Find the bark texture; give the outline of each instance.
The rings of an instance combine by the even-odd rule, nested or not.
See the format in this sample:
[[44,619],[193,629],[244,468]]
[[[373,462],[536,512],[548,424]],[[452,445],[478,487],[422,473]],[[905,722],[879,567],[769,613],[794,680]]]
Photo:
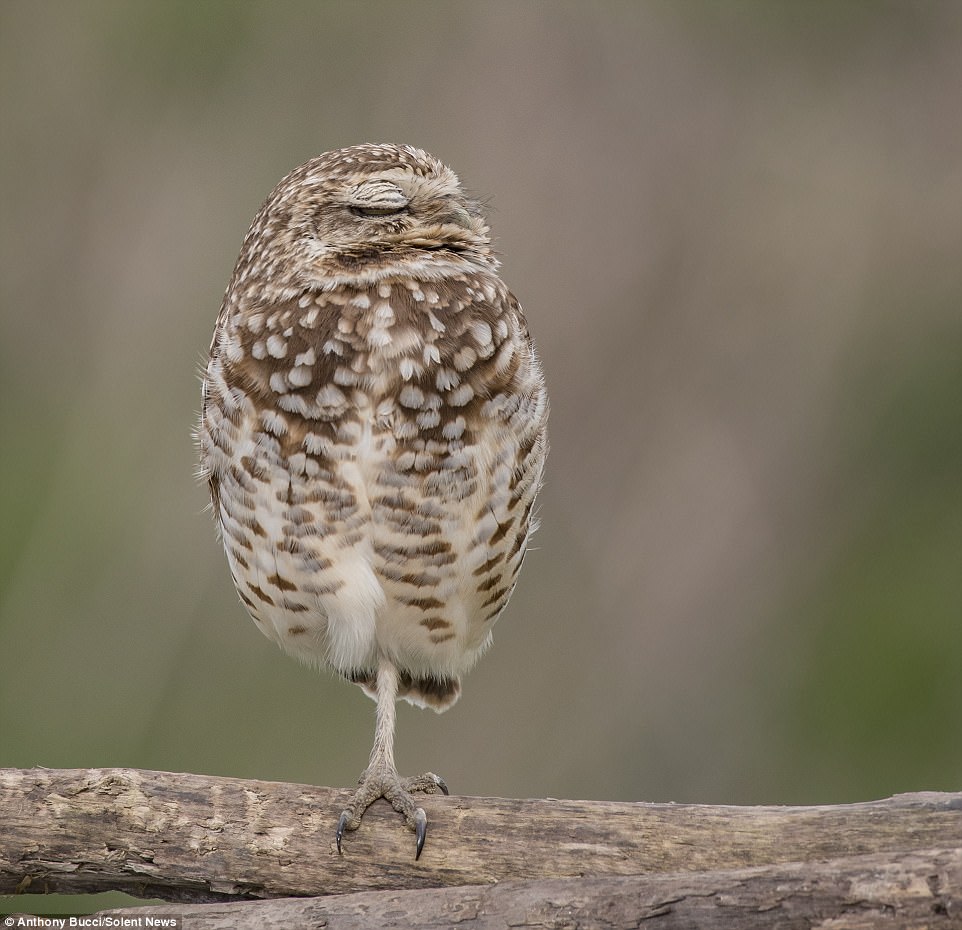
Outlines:
[[[473,930],[507,930],[511,928],[650,928],[668,930],[769,930],[901,928],[955,929],[962,925],[962,849],[913,852],[892,863],[887,855],[848,857],[830,861],[734,870],[640,876],[558,879],[396,892],[370,892],[319,898],[145,908],[143,913],[160,917],[181,916],[189,930],[321,930],[366,930],[389,927]],[[131,911],[110,911],[103,914],[119,917]]]
[[[861,919],[917,918],[933,928],[957,919],[962,851],[962,793],[924,792],[857,804],[802,807],[761,807],[449,797],[425,797],[430,832],[423,856],[415,863],[413,836],[384,801],[374,804],[358,832],[345,836],[343,856],[336,855],[333,831],[349,792],[308,786],[124,769],[54,770],[0,770],[0,894],[121,890],[139,896],[216,905],[174,909],[192,916],[191,927],[243,926],[249,912],[264,926],[387,926],[387,913],[406,914],[397,926],[449,926],[458,919],[468,926],[635,926],[638,919],[713,920],[708,926],[753,926],[751,913],[780,917],[758,926],[815,926],[824,916],[845,917],[845,927],[877,926]],[[248,902],[237,912],[230,900],[339,895],[314,901]]]

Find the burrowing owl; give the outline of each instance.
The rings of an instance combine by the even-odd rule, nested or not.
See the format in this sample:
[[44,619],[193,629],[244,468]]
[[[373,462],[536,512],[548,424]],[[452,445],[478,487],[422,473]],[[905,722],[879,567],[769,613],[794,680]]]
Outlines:
[[541,368],[519,304],[501,280],[480,206],[465,195],[456,174],[426,152],[405,145],[361,145],[323,154],[292,171],[269,195],[246,236],[218,318],[205,375],[199,437],[202,464],[236,589],[260,630],[300,660],[327,665],[365,690],[377,703],[375,739],[370,761],[336,828],[337,847],[375,799],[385,797],[415,832],[418,857],[426,834],[426,814],[410,798],[413,791],[448,792],[436,774],[401,779],[396,770],[393,747],[396,698],[441,712],[458,700],[461,679],[491,642],[493,626],[514,588],[533,526],[532,509],[544,468],[548,404]]

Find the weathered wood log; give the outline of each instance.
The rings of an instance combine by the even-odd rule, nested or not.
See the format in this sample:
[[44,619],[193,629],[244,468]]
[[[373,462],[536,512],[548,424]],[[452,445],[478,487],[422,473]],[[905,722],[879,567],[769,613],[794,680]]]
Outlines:
[[424,798],[430,825],[424,855],[415,863],[413,837],[384,801],[374,804],[359,830],[345,837],[343,856],[336,855],[333,827],[350,791],[287,784],[123,769],[59,770],[0,770],[0,893],[121,891],[173,901],[215,901],[484,884],[496,881],[708,871],[886,853],[890,863],[915,850],[962,848],[962,793],[920,793],[860,804],[806,807],[753,807],[452,797]]
[[218,904],[194,904],[101,912],[101,916],[180,917],[188,930],[322,930],[370,930],[390,927],[477,930],[578,927],[609,928],[645,927],[666,930],[761,930],[821,927],[850,930],[877,928],[957,929],[962,923],[962,849],[911,852],[892,863],[888,854],[840,858],[826,862],[789,864],[748,869],[655,875],[557,879],[448,888],[373,892],[313,898]]

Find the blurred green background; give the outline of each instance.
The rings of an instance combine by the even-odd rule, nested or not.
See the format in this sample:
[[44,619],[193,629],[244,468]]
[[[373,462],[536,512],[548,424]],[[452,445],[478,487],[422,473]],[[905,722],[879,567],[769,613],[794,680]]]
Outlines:
[[257,632],[234,593],[198,481],[190,432],[199,407],[198,371],[243,234],[265,195],[291,167],[324,150],[363,141],[408,141],[439,155],[488,203],[507,282],[523,302],[543,356],[552,398],[552,447],[539,536],[513,600],[458,706],[443,716],[401,707],[397,755],[402,772],[439,771],[459,794],[740,803],[830,803],[962,785],[962,9],[960,3],[616,2],[48,2],[5,0],[0,7],[0,259],[0,766],[131,766],[349,787],[367,763],[374,705],[356,689],[290,660]]

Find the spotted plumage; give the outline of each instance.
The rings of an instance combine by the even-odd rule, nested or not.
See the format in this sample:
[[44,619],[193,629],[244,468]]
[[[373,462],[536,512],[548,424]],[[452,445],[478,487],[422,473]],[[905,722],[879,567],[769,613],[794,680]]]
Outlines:
[[364,145],[330,152],[302,165],[280,182],[252,222],[224,299],[205,372],[199,439],[202,464],[237,592],[262,632],[298,658],[331,667],[378,700],[378,723],[372,760],[338,827],[338,847],[344,829],[355,829],[370,802],[384,795],[405,817],[423,845],[425,817],[407,792],[445,788],[435,775],[400,780],[392,759],[395,697],[442,711],[458,700],[460,680],[490,643],[492,627],[514,588],[534,523],[532,511],[546,456],[547,399],[541,369],[519,305],[500,279],[484,217],[450,170],[426,152],[406,146]]

